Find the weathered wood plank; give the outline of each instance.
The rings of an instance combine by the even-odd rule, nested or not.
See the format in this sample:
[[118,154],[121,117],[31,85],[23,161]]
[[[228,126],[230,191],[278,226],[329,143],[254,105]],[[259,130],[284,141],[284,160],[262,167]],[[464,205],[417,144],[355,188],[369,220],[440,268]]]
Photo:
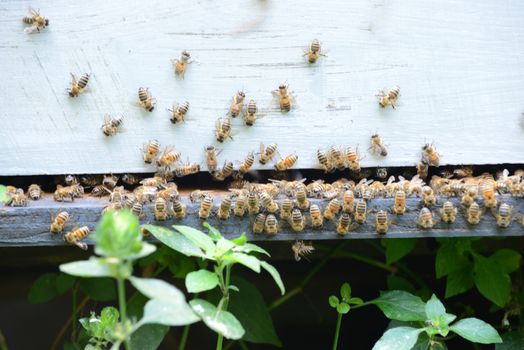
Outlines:
[[[449,0],[435,1],[336,0],[266,1],[177,2],[153,1],[130,3],[123,0],[70,3],[64,0],[38,3],[18,0],[8,0],[0,3],[0,64],[3,68],[0,95],[1,175],[125,172],[150,172],[155,169],[142,163],[139,148],[147,139],[158,139],[163,145],[174,144],[186,158],[203,163],[203,145],[215,143],[212,132],[215,119],[224,114],[230,99],[237,89],[245,88],[248,99],[254,98],[267,115],[249,130],[234,120],[235,139],[222,145],[221,159],[242,159],[248,151],[257,149],[260,142],[278,142],[283,154],[295,152],[299,155],[298,169],[316,167],[315,150],[333,145],[359,146],[364,155],[363,166],[407,166],[416,163],[421,143],[435,140],[444,164],[524,163],[523,111],[524,67],[524,2],[488,0],[479,2]],[[275,110],[270,91],[285,80],[295,92],[299,108],[285,115]],[[30,4],[50,19],[50,26],[39,34],[25,35],[22,20]],[[398,110],[380,110],[374,95],[379,89],[398,84],[403,89]],[[70,99],[66,93],[70,72],[78,73],[93,72],[88,91],[77,99]],[[315,36],[323,42],[329,57],[311,67],[301,56],[302,50]],[[110,139],[103,135],[100,128],[105,113],[125,115],[125,132]],[[198,62],[190,66],[184,80],[175,78],[169,59],[177,57],[182,49],[188,49]],[[175,101],[188,100],[191,105],[186,124],[173,126],[165,109]],[[387,158],[379,159],[366,152],[370,135],[378,130],[391,150]],[[157,109],[150,114],[135,106],[139,86],[149,87],[158,101]]]
[[[483,217],[480,224],[475,226],[468,225],[461,213],[454,224],[446,224],[441,221],[432,230],[421,230],[416,226],[415,221],[419,212],[419,198],[408,198],[407,203],[411,210],[402,216],[390,215],[390,219],[394,221],[388,233],[384,236],[376,235],[374,225],[374,212],[369,212],[367,222],[345,236],[339,236],[335,231],[335,222],[326,222],[323,228],[318,230],[309,227],[301,233],[292,232],[287,223],[283,223],[281,232],[275,236],[259,235],[253,234],[251,230],[252,217],[237,218],[233,216],[228,220],[224,221],[219,220],[215,217],[211,217],[208,222],[219,229],[226,237],[234,237],[245,231],[250,241],[288,241],[297,239],[312,240],[367,239],[372,238],[447,237],[490,236],[524,236],[524,227],[518,222],[512,222],[509,228],[503,229],[497,227],[493,216],[488,211]],[[39,201],[30,202],[30,206],[15,208],[5,207],[0,209],[0,246],[64,245],[61,235],[53,235],[49,232],[50,212],[56,212],[60,210],[67,210],[71,216],[69,228],[76,225],[87,225],[93,230],[100,217],[100,212],[107,201],[87,197],[71,203],[57,203],[47,197]],[[175,224],[181,224],[196,227],[201,227],[202,221],[195,214],[199,206],[190,202],[186,199],[182,199],[191,214],[185,220],[177,220],[171,219],[164,222],[154,221],[152,205],[147,205],[145,209],[146,216],[141,222],[169,226]],[[524,201],[503,194],[499,199],[513,206],[516,213],[524,213]],[[392,205],[392,199],[377,198],[372,200],[368,207],[372,210],[390,209]],[[215,208],[222,197],[216,196]],[[325,206],[325,201],[311,200]],[[438,209],[433,209],[434,216],[439,216]],[[451,199],[457,206],[459,199]]]

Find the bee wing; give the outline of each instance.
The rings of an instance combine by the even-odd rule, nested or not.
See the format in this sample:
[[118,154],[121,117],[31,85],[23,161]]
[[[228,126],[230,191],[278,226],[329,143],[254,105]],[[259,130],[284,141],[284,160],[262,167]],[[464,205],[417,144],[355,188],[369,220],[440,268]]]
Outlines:
[[24,33],[27,34],[31,34],[38,30],[38,26],[34,24],[29,27],[27,27],[24,29]]
[[33,16],[37,16],[39,15],[39,11],[35,10],[33,7],[29,7],[28,10],[29,14]]

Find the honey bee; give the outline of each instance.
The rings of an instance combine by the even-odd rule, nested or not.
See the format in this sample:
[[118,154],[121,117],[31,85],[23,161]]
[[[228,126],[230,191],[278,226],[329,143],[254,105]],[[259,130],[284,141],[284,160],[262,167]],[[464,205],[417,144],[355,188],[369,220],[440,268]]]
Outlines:
[[155,200],[154,207],[154,214],[155,220],[159,221],[163,221],[167,220],[168,216],[168,206],[166,202],[163,198],[159,197]]
[[51,213],[51,220],[52,222],[50,226],[50,232],[54,234],[62,233],[64,229],[65,225],[69,220],[70,217],[68,212],[64,211],[62,211],[55,216]]
[[424,186],[422,189],[422,200],[423,206],[427,207],[431,207],[435,205],[437,199],[433,190],[430,186]]
[[180,76],[184,79],[184,76],[188,65],[192,63],[190,53],[185,50],[183,51],[182,51],[180,56],[178,59],[172,60],[173,66],[176,74]]
[[259,114],[257,117],[257,106],[255,101],[254,100],[250,100],[245,111],[243,115],[243,118],[246,126],[253,126],[257,119],[260,119],[261,117]]
[[174,124],[185,121],[185,117],[188,111],[189,107],[189,103],[190,102],[186,101],[184,103],[180,104],[173,104],[172,109],[168,109],[168,111],[172,113],[171,114],[170,121]]
[[172,205],[173,214],[175,218],[180,220],[185,218],[187,214],[186,206],[184,204],[177,200],[173,201],[173,207]]
[[70,73],[72,78],[69,89],[68,88],[68,93],[70,97],[77,97],[86,87],[89,81],[90,75],[89,73],[85,73],[81,76],[79,80],[77,80],[75,75],[72,73]]
[[436,221],[433,217],[433,216],[432,212],[428,209],[429,208],[423,207],[420,212],[418,218],[416,222],[418,226],[424,229],[429,229],[433,227],[436,223]]
[[346,157],[348,168],[352,171],[358,173],[361,171],[360,160],[362,159],[359,154],[358,151],[358,146],[354,151],[353,149],[348,147],[346,150]]
[[376,214],[375,221],[375,228],[377,233],[380,234],[386,234],[389,228],[390,221],[388,219],[388,215],[386,211],[382,210],[381,210]]
[[11,197],[9,205],[14,207],[18,207],[27,206],[27,197],[24,192],[22,188],[18,188],[14,194],[11,194]]
[[314,228],[319,228],[323,226],[323,216],[320,207],[316,204],[312,204],[309,209],[311,210],[309,210],[311,225]]
[[336,230],[339,235],[344,235],[348,233],[350,228],[351,218],[349,214],[345,212],[343,212],[339,217],[337,225]]
[[387,156],[388,152],[386,147],[381,137],[377,134],[373,134],[371,137],[371,146],[370,148],[372,151],[374,153],[384,157]]
[[231,209],[232,201],[230,197],[225,197],[221,202],[217,213],[217,217],[221,220],[226,220],[229,218]]
[[206,191],[199,190],[195,190],[190,193],[189,197],[192,203],[198,202],[202,200],[207,196],[210,196],[210,192]]
[[254,153],[252,152],[251,151],[240,165],[238,171],[239,177],[243,177],[247,172],[249,172],[254,163],[255,159]]
[[246,195],[242,193],[237,197],[233,210],[235,216],[239,217],[243,217],[245,214],[247,207],[247,202],[248,200]]
[[435,144],[427,144],[427,143],[422,147],[423,152],[422,159],[426,162],[431,166],[439,166],[440,159],[440,155],[437,151],[434,145]]
[[150,112],[154,110],[156,102],[156,99],[152,98],[152,96],[148,88],[140,87],[138,91],[139,104],[146,110]]
[[200,165],[196,163],[188,163],[186,164],[182,164],[182,165],[175,168],[175,175],[178,177],[182,177],[197,173],[200,171]]
[[367,205],[365,201],[361,199],[359,199],[356,203],[354,211],[354,219],[358,224],[362,224],[366,221],[367,211]]
[[293,209],[291,215],[290,224],[292,228],[295,232],[300,232],[304,230],[305,226],[305,221],[303,216],[299,209]]
[[396,102],[400,94],[400,86],[396,86],[389,90],[385,90],[385,89],[379,92],[377,96],[379,96],[379,103],[380,107],[384,108],[388,106],[389,105],[391,105],[394,110],[396,107]]
[[388,172],[386,168],[377,168],[376,171],[376,176],[378,179],[385,180],[387,178]]
[[272,213],[272,214],[278,211],[279,208],[278,205],[271,197],[267,192],[263,191],[259,194],[259,196],[260,200],[264,206],[267,212]]
[[181,154],[182,153],[173,151],[174,146],[169,148],[167,146],[160,157],[157,161],[157,166],[160,167],[164,167],[168,169],[170,169],[174,164],[178,162],[181,156]]
[[505,203],[501,203],[499,207],[498,213],[495,214],[496,222],[497,226],[503,228],[508,228],[511,222],[512,212],[512,207]]
[[285,221],[287,221],[291,218],[293,207],[293,202],[288,198],[286,198],[282,200],[280,208],[280,218]]
[[342,200],[342,211],[348,213],[353,213],[354,209],[354,201],[355,197],[354,196],[354,192],[351,190],[347,190],[343,193]]
[[248,211],[250,215],[256,214],[259,213],[260,210],[260,206],[257,194],[253,191],[251,191],[248,195]]
[[23,22],[28,25],[32,25],[31,26],[24,29],[24,33],[28,34],[32,33],[36,31],[40,32],[40,30],[45,28],[45,27],[49,26],[49,19],[44,17],[40,15],[39,10],[34,10],[33,8],[29,8],[29,14],[24,17],[23,18]]
[[108,212],[116,212],[122,209],[123,207],[122,202],[113,202],[115,203],[111,203],[105,207],[103,209],[101,213],[103,215]]
[[477,196],[477,192],[478,190],[476,186],[469,186],[461,199],[461,205],[465,207],[469,207],[476,200]]
[[301,240],[297,240],[292,246],[292,250],[294,254],[295,259],[297,262],[304,258],[308,261],[307,256],[308,255],[312,254],[315,249],[313,245],[310,242],[309,244],[305,243]]
[[28,191],[29,198],[33,200],[37,200],[41,198],[42,192],[42,191],[39,185],[35,184],[33,184],[29,186]]
[[109,136],[114,136],[119,131],[118,128],[123,122],[123,116],[117,116],[116,118],[112,118],[108,115],[104,115],[104,122],[101,128],[104,135]]
[[317,151],[317,158],[322,168],[326,173],[331,172],[335,169],[334,168],[328,158],[325,152],[324,152],[319,149]]
[[328,204],[324,210],[323,215],[326,220],[332,220],[337,215],[340,210],[340,203],[338,199],[337,198],[333,198]]
[[486,182],[481,184],[480,189],[484,202],[484,206],[487,208],[492,208],[496,207],[497,203],[496,193],[495,192],[493,186]]
[[224,162],[223,168],[218,171],[216,171],[212,174],[214,179],[218,181],[223,181],[228,177],[232,175],[234,170],[234,167],[232,162]]
[[427,178],[429,169],[429,165],[424,158],[418,162],[416,166],[417,172],[420,178],[424,179]]
[[164,199],[167,202],[171,202],[176,200],[179,198],[179,194],[177,186],[173,183],[170,183],[174,185],[175,186],[170,186],[162,190],[157,193],[157,196]]
[[261,143],[260,146],[260,157],[259,162],[264,165],[272,160],[274,156],[277,152],[277,144],[271,144],[266,147],[265,148],[263,143]]
[[310,202],[307,198],[306,188],[303,186],[296,190],[295,195],[297,206],[299,209],[304,210],[308,209],[310,206]]
[[265,222],[264,229],[266,233],[267,234],[271,236],[276,235],[278,232],[279,227],[277,218],[272,214],[268,214],[266,217]]
[[[240,114],[243,109],[244,104],[245,94],[243,91],[238,91],[233,97],[232,102],[229,109],[229,113],[231,117],[235,118]],[[256,104],[255,106],[255,114],[256,112]]]
[[114,175],[111,174],[107,175],[107,174],[103,176],[102,185],[111,190],[116,186],[118,179],[118,177]]
[[264,214],[260,213],[255,218],[253,222],[253,226],[252,227],[253,233],[257,234],[261,234],[264,230],[265,225],[266,217]]
[[398,215],[403,215],[406,211],[406,195],[404,191],[402,190],[398,190],[395,192],[394,199],[393,212]]
[[143,186],[149,187],[164,188],[167,184],[165,179],[164,178],[157,175],[154,176],[154,177],[142,179],[139,183]]
[[218,164],[217,156],[221,151],[217,150],[214,146],[209,146],[205,147],[205,154],[207,167],[209,172],[214,172],[217,170]]
[[198,213],[200,219],[205,219],[209,218],[210,215],[213,207],[213,198],[210,196],[205,196],[200,203],[200,205]]
[[86,226],[84,226],[80,228],[74,228],[70,231],[65,234],[64,237],[64,241],[70,244],[75,245],[83,250],[87,250],[87,244],[83,242],[79,242],[88,236],[90,232],[89,228]]
[[111,192],[109,189],[102,185],[98,185],[92,188],[94,189],[91,190],[91,194],[96,197],[101,197],[110,194]]
[[82,184],[87,187],[94,187],[98,185],[99,183],[99,177],[94,175],[85,175],[87,176],[82,176],[81,179],[80,178]]
[[279,105],[282,112],[288,112],[291,110],[292,106],[293,98],[291,94],[288,90],[288,85],[280,84],[282,85],[279,85],[278,89],[273,91],[272,93],[279,99]]
[[123,202],[124,199],[126,194],[125,195],[125,190],[123,186],[119,186],[114,188],[110,195],[109,201],[112,202]]
[[320,56],[327,57],[322,51],[321,45],[318,39],[314,39],[311,44],[310,43],[309,50],[302,55],[307,57],[309,63],[314,63],[317,61]]
[[452,202],[448,201],[445,201],[440,211],[441,217],[443,222],[450,224],[454,222],[455,222],[457,212],[457,208],[455,208]]
[[337,147],[336,146],[332,146],[329,150],[327,155],[329,161],[332,166],[337,168],[338,170],[342,170],[345,168],[346,164],[345,154]]
[[136,176],[132,174],[124,174],[121,179],[122,179],[123,182],[129,185],[134,185],[138,183],[140,179]]
[[284,171],[289,169],[294,166],[298,159],[298,156],[295,154],[291,154],[284,157],[286,158],[281,158],[275,165],[275,169],[278,171]]
[[61,202],[66,200],[69,197],[70,201],[74,201],[75,195],[75,189],[70,186],[65,186],[57,185],[57,187],[55,191],[53,196],[55,201]]
[[481,217],[482,213],[478,204],[475,201],[471,203],[467,209],[466,213],[466,217],[469,224],[474,225],[479,224]]
[[150,164],[154,161],[158,154],[160,149],[160,145],[158,141],[156,140],[150,140],[147,145],[143,150],[143,158],[145,163]]
[[215,124],[215,133],[216,139],[217,141],[222,143],[223,142],[228,138],[233,139],[231,133],[231,119],[229,118],[218,118]]
[[131,208],[131,213],[139,219],[142,219],[145,215],[145,213],[143,211],[143,205],[141,201],[136,201]]
[[133,191],[134,194],[137,201],[141,203],[151,202],[155,199],[157,192],[157,188],[153,186],[137,186]]
[[453,173],[457,178],[464,178],[469,177],[473,175],[473,167],[469,166],[465,167],[464,167],[457,169],[454,170]]

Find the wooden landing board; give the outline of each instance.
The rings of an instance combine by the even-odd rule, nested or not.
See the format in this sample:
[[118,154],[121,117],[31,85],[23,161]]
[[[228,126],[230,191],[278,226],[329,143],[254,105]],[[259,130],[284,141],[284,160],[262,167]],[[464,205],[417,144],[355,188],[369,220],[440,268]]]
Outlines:
[[[158,139],[162,145],[173,145],[187,158],[204,164],[203,145],[215,144],[212,130],[216,119],[225,114],[232,95],[239,89],[245,89],[248,99],[255,99],[265,116],[251,128],[244,127],[239,119],[233,121],[234,140],[223,143],[220,160],[241,160],[249,150],[257,150],[260,142],[277,142],[282,154],[298,153],[297,169],[317,167],[315,151],[333,145],[360,147],[364,166],[411,166],[418,160],[421,144],[434,140],[445,164],[479,164],[524,163],[524,100],[521,95],[524,90],[524,1],[412,0],[301,1],[243,0],[169,2],[159,0],[130,3],[124,0],[76,2],[61,0],[50,2],[7,0],[0,3],[0,77],[0,175],[26,175],[39,174],[151,172],[155,169],[141,162],[140,147],[149,139]],[[287,82],[296,95],[297,108],[284,115],[278,111],[270,93],[282,82]],[[50,26],[39,34],[25,35],[22,20],[29,6],[40,9],[42,14],[50,19]],[[397,110],[379,108],[375,95],[378,89],[400,85],[402,94]],[[73,100],[66,95],[71,73],[92,72],[88,91]],[[125,115],[125,131],[112,138],[105,137],[100,129],[105,113]],[[301,54],[314,37],[320,39],[329,56],[314,65],[307,64]],[[183,49],[189,50],[197,62],[190,65],[184,80],[175,78],[170,60],[176,58]],[[190,101],[188,120],[182,125],[171,125],[166,110],[174,101]],[[383,159],[372,156],[367,150],[370,134],[380,132],[391,153]],[[139,86],[149,87],[158,104],[154,112],[148,113],[136,106]]]
[[[281,232],[275,236],[271,237],[264,234],[253,234],[251,229],[253,217],[237,218],[233,216],[225,222],[212,217],[207,221],[217,228],[227,237],[236,237],[242,232],[246,232],[250,241],[292,241],[296,239],[313,240],[323,240],[384,238],[441,237],[496,236],[524,236],[524,227],[516,220],[512,222],[509,228],[503,229],[497,227],[494,218],[489,212],[484,215],[480,224],[473,226],[468,224],[460,212],[454,224],[446,224],[440,221],[432,230],[421,230],[416,226],[415,221],[419,212],[419,198],[408,198],[407,205],[412,209],[402,216],[390,215],[390,219],[394,222],[385,236],[376,235],[374,225],[374,212],[369,212],[366,223],[358,227],[355,231],[340,237],[335,231],[335,222],[326,222],[322,229],[313,229],[309,227],[301,233],[294,233],[287,223],[283,223]],[[34,202],[30,202],[28,207],[11,208],[7,207],[0,208],[0,246],[64,245],[61,235],[53,235],[49,232],[50,218],[50,211],[55,213],[61,210],[67,210],[72,216],[68,227],[88,225],[93,231],[99,219],[102,208],[107,204],[107,200],[88,198],[79,199],[72,203],[55,203],[49,196],[44,199]],[[182,199],[191,214],[185,220],[176,220],[172,219],[162,222],[154,221],[152,205],[147,205],[145,209],[146,217],[140,222],[169,226],[176,224],[188,225],[206,231],[202,226],[202,222],[195,213],[198,209],[198,205],[190,203],[187,199]],[[374,211],[392,208],[392,199],[377,199],[372,200],[368,208]],[[524,213],[524,201],[504,195],[498,199],[513,206],[516,213]],[[311,200],[321,205],[325,207],[325,201]],[[215,201],[215,208],[218,204],[221,196],[216,196]],[[433,210],[434,216],[439,217],[438,208]],[[451,199],[457,206],[459,199]]]

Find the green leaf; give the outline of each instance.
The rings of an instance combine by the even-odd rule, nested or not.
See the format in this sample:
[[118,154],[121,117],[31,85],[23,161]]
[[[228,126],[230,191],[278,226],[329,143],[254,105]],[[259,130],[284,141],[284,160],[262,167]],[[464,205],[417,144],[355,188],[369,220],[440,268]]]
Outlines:
[[178,326],[190,324],[197,322],[199,318],[193,311],[186,302],[178,299],[169,300],[161,299],[152,299],[146,303],[142,319],[138,322],[142,324],[159,324],[169,326]]
[[403,321],[426,321],[425,307],[425,303],[418,297],[407,292],[398,290],[396,291],[388,291],[383,293],[377,298],[369,302],[378,306],[387,318]]
[[404,238],[402,239],[384,239],[385,245],[386,262],[388,265],[399,260],[405,256],[414,249],[416,245],[417,239],[413,238]]
[[406,279],[400,276],[394,275],[392,274],[387,276],[387,286],[389,290],[402,290],[413,294],[417,292],[415,286],[410,282]]
[[447,347],[444,342],[440,342],[436,340],[430,340],[428,335],[424,332],[419,335],[419,336],[416,343],[411,350],[447,350]]
[[445,298],[449,298],[456,295],[460,294],[469,290],[474,287],[474,280],[473,271],[474,265],[469,262],[460,268],[453,271],[449,273],[447,277],[446,284]]
[[260,247],[254,244],[248,243],[243,244],[245,245],[238,246],[233,250],[237,251],[249,254],[249,253],[254,252],[264,254],[268,256],[271,256],[267,251]]
[[209,235],[213,240],[217,241],[221,239],[222,237],[222,236],[219,231],[219,230],[210,225],[208,222],[204,222],[203,225],[203,226],[209,230]]
[[240,236],[231,240],[234,243],[238,246],[241,246],[247,243],[247,237],[244,231]]
[[130,338],[130,346],[131,350],[155,350],[159,347],[168,331],[169,331],[169,327],[164,325],[154,324],[146,324],[137,329],[135,332],[133,332]]
[[57,277],[56,284],[57,294],[61,295],[65,293],[72,288],[76,280],[76,278],[70,275],[63,273],[59,273]]
[[91,278],[89,279],[84,279],[80,280],[79,286],[82,291],[92,299],[95,301],[110,301],[116,299],[116,292],[115,283],[113,279],[107,278]]
[[377,343],[374,345],[373,350],[410,350],[414,346],[417,341],[419,334],[424,330],[410,327],[397,327],[388,330],[384,333]]
[[132,260],[136,260],[147,256],[155,252],[157,248],[156,247],[155,245],[146,242],[142,242],[142,247],[139,252],[135,253],[137,254],[132,254],[128,255],[127,259]]
[[202,299],[195,299],[190,301],[190,304],[193,309],[202,319],[207,326],[214,331],[222,335],[226,338],[236,340],[241,338],[245,333],[245,331],[240,323],[233,314],[227,311],[219,310],[212,304]]
[[503,343],[499,343],[495,345],[495,350],[522,350],[524,342],[524,331],[513,331],[502,334]]
[[190,240],[180,233],[170,230],[164,227],[156,226],[147,224],[149,225],[143,225],[143,227],[150,232],[153,236],[166,245],[172,249],[183,254],[187,256],[191,256],[204,258],[205,256],[199,247],[197,246]]
[[351,304],[356,305],[360,305],[364,303],[364,302],[361,298],[355,297],[353,297],[349,299],[348,303]]
[[342,285],[340,290],[340,294],[343,300],[347,302],[351,297],[351,288],[349,284],[347,282]]
[[230,299],[228,309],[238,319],[245,331],[245,333],[242,339],[253,343],[262,344],[268,344],[280,347],[282,345],[274,327],[271,317],[259,288],[242,278],[235,277],[232,282],[239,286],[240,292],[238,293],[230,294]]
[[9,196],[7,194],[7,187],[3,185],[0,185],[0,202],[4,202],[4,203],[8,201],[9,200]]
[[232,242],[224,238],[219,238],[216,244],[216,248],[215,253],[216,258],[221,258],[222,256],[223,255],[231,250],[237,246]]
[[70,275],[87,278],[92,277],[112,277],[113,273],[109,265],[106,264],[103,259],[91,257],[89,260],[79,261],[68,263],[62,264],[59,266],[59,270]]
[[228,288],[228,289],[232,290],[236,292],[239,292],[240,290],[237,286],[233,285],[229,285]]
[[56,287],[57,275],[54,273],[46,273],[38,278],[32,285],[28,295],[28,299],[29,303],[34,304],[38,304],[47,302],[58,296],[58,292]]
[[138,253],[142,250],[142,236],[140,231],[138,218],[127,209],[116,212],[109,212],[103,215],[97,227],[95,234],[96,245],[95,248],[95,253],[108,257],[115,257],[121,259],[127,259]]
[[205,252],[207,257],[211,257],[214,256],[215,250],[215,245],[212,238],[200,231],[188,226],[178,225],[173,225],[174,228],[188,239],[195,245],[200,248]]
[[521,255],[517,251],[509,249],[499,249],[494,254],[489,257],[489,260],[499,265],[500,269],[504,272],[509,274],[515,271],[520,267],[521,259]]
[[132,285],[140,292],[147,297],[153,299],[172,301],[176,302],[185,303],[186,301],[184,294],[177,288],[160,279],[148,278],[130,277],[129,279]]
[[341,314],[346,314],[350,311],[350,307],[347,303],[343,302],[336,306],[337,312]]
[[449,274],[455,271],[462,269],[466,266],[470,266],[471,264],[467,257],[462,252],[463,250],[460,245],[455,244],[455,242],[451,241],[445,241],[439,248],[436,255],[435,265],[436,273],[436,277],[440,278]]
[[280,275],[276,268],[264,261],[260,261],[260,266],[268,272],[273,278],[275,282],[279,288],[281,292],[281,296],[285,294],[285,287],[283,283]]
[[336,296],[333,295],[328,298],[329,305],[334,308],[336,308],[339,304],[339,300],[337,296]]
[[430,300],[428,300],[425,307],[425,311],[427,319],[432,320],[436,320],[441,316],[446,314],[446,311],[444,306],[441,302],[436,296],[437,295],[433,294]]
[[186,278],[185,281],[186,288],[189,293],[199,293],[205,291],[210,290],[214,288],[219,284],[219,280],[216,274],[204,269],[202,269],[197,271],[189,273]]
[[502,270],[497,263],[480,255],[476,254],[474,256],[475,267],[474,270],[474,276],[475,284],[481,294],[502,308],[509,299],[511,287],[511,281],[509,275]]
[[258,273],[260,273],[260,260],[253,256],[248,255],[243,253],[233,252],[227,254],[223,256],[223,260],[229,260],[238,263],[245,266]]
[[450,331],[451,330],[459,335],[464,338],[472,342],[484,344],[501,343],[502,341],[498,333],[492,326],[485,322],[476,318],[467,318],[458,321],[450,327]]

